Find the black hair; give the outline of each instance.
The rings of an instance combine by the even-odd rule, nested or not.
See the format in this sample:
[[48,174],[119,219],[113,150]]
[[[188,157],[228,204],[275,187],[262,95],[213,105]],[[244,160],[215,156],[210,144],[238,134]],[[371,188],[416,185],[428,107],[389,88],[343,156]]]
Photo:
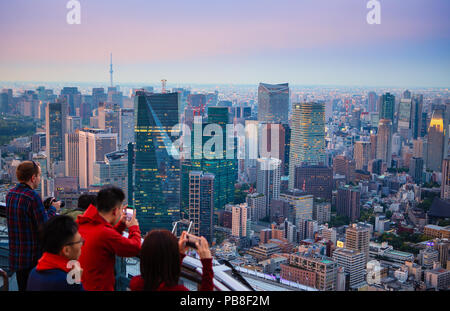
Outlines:
[[85,211],[91,204],[95,206],[97,205],[97,196],[94,194],[84,193],[80,195],[80,196],[78,199],[78,204],[77,206],[78,210],[82,210]]
[[97,195],[97,208],[99,212],[109,212],[115,208],[117,204],[122,204],[125,198],[125,194],[124,193],[120,188],[113,186],[107,186],[99,191]]
[[54,254],[58,254],[65,245],[70,242],[78,231],[78,227],[75,221],[70,216],[61,215],[53,217],[44,224],[41,231],[41,243],[43,252],[48,252]]

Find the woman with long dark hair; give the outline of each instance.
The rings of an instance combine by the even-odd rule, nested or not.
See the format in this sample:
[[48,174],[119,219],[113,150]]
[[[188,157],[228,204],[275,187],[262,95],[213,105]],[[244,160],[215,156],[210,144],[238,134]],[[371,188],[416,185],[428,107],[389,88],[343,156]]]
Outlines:
[[[187,239],[186,232],[183,232],[179,240],[168,230],[153,230],[146,235],[141,248],[140,263],[140,267],[141,275],[133,277],[130,283],[129,288],[133,291],[189,291],[186,287],[178,284],[181,271],[181,262],[185,256]],[[214,287],[213,280],[212,259],[207,240],[202,236],[199,242],[196,242],[196,247],[202,263],[202,280],[199,291],[212,291]]]

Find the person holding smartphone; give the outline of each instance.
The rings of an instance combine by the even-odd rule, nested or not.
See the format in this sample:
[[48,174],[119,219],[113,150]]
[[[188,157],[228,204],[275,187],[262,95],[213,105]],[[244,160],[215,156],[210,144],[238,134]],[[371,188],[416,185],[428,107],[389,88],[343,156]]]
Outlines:
[[[100,190],[97,195],[97,206],[90,205],[84,214],[77,218],[80,234],[85,240],[79,261],[83,270],[82,281],[83,285],[86,290],[107,291],[113,291],[115,283],[114,268],[116,256],[125,257],[137,257],[141,249],[141,233],[135,211],[130,219],[127,220],[125,209],[122,204],[125,198],[124,192],[119,188],[113,186],[109,186]],[[128,227],[128,237],[124,237],[122,233]]]
[[[179,240],[169,230],[153,230],[146,235],[142,247],[140,257],[140,265],[141,275],[133,277],[129,286],[130,290],[135,291],[189,291],[186,287],[178,284],[181,271],[181,264],[185,256],[187,249],[188,235],[186,231],[183,232]],[[195,242],[195,248],[201,259],[202,265],[202,280],[198,291],[212,291],[214,287],[213,279],[214,275],[212,267],[212,257],[207,240],[203,237],[199,237]]]

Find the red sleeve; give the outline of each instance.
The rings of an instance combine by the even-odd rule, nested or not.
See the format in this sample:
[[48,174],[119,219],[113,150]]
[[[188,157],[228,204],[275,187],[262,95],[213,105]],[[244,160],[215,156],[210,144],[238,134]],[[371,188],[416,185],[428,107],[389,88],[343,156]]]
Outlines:
[[124,237],[116,231],[114,230],[112,234],[108,234],[107,239],[110,246],[113,250],[116,255],[120,257],[134,257],[138,255],[140,251],[141,247],[141,233],[138,225],[132,226],[128,228],[129,232],[128,238]]
[[201,259],[202,265],[202,279],[199,291],[213,291],[214,289],[213,279],[214,275],[212,267],[212,258],[208,258],[206,259]]
[[139,275],[134,277],[130,280],[129,287],[131,291],[143,291],[144,287],[144,282],[143,278]]
[[123,232],[126,228],[126,223],[121,221],[119,221],[114,227],[115,230],[120,234],[124,233]]

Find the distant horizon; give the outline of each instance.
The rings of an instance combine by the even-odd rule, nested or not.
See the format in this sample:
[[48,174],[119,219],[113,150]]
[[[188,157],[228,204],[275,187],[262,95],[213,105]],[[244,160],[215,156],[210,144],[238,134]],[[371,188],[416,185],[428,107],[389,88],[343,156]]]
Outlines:
[[3,44],[0,50],[0,81],[75,83],[94,81],[109,81],[110,52],[113,54],[114,78],[120,84],[139,84],[143,81],[158,81],[163,78],[182,84],[212,84],[253,85],[263,81],[270,83],[288,82],[292,85],[363,87],[450,88],[450,0],[381,1],[381,23],[377,25],[368,24],[366,18],[368,12],[366,0],[335,1],[285,0],[231,0],[227,1],[195,0],[189,2],[178,0],[168,2],[141,0],[116,1],[100,0],[93,1],[81,0],[81,24],[68,25],[66,1],[56,0],[29,1],[25,0],[0,1],[0,34]]

